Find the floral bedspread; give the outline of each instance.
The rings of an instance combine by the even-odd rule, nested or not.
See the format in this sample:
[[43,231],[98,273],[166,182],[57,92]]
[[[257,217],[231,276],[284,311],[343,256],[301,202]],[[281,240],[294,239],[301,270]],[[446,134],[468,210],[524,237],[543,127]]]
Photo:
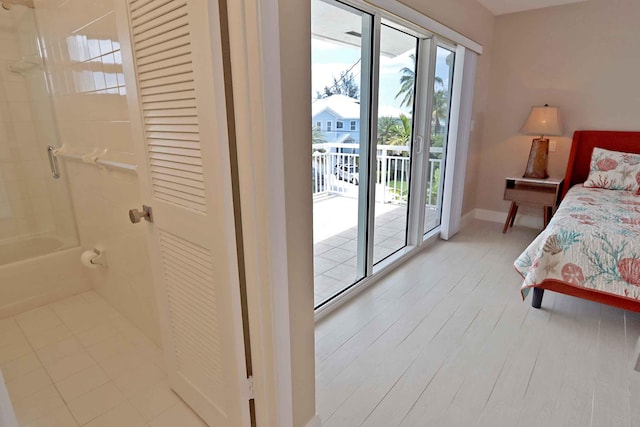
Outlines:
[[550,222],[546,228],[515,261],[514,266],[524,279],[521,290],[524,299],[530,288],[542,283],[549,278],[574,286],[613,294],[632,299],[640,299],[640,197],[633,192],[593,188],[585,188],[581,185],[575,185],[568,193]]

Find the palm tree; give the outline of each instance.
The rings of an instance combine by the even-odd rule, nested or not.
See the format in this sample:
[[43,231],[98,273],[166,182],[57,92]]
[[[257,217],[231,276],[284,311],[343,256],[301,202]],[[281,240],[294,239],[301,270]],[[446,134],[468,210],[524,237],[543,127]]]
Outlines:
[[410,57],[413,63],[413,68],[403,67],[400,71],[402,75],[400,79],[400,88],[398,92],[395,97],[396,99],[402,96],[400,107],[404,106],[411,107],[413,104],[414,87],[415,79],[416,58],[415,54],[410,54]]
[[398,119],[388,116],[384,116],[378,118],[377,135],[377,143],[382,145],[386,145],[390,139],[394,136],[394,127],[398,125],[399,122]]
[[[412,124],[410,119],[404,115],[400,115],[400,123],[397,124],[391,129],[392,133],[392,137],[386,142],[390,145],[403,146],[409,145],[412,129]],[[404,154],[409,155],[405,152]]]
[[444,89],[442,84],[442,89],[434,91],[432,114],[432,134],[437,135],[442,134],[442,121],[446,121],[448,119],[449,105],[449,96],[448,91]]
[[[402,96],[402,98],[400,106],[413,107],[413,98],[414,94],[415,80],[416,58],[415,54],[410,54],[410,58],[413,63],[413,68],[403,67],[400,71],[402,75],[400,79],[400,89],[394,98],[397,99]],[[441,77],[436,76],[434,86],[445,86]]]

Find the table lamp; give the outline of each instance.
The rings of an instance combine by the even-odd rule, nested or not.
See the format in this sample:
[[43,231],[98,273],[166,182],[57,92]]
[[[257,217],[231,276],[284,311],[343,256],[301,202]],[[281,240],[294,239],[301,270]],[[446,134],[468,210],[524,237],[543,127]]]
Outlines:
[[526,170],[523,177],[528,178],[546,179],[549,176],[547,172],[549,144],[549,139],[544,136],[557,136],[562,134],[562,130],[559,115],[559,109],[546,104],[541,107],[532,107],[529,115],[521,130],[521,133],[532,135],[540,135],[540,137],[533,139]]

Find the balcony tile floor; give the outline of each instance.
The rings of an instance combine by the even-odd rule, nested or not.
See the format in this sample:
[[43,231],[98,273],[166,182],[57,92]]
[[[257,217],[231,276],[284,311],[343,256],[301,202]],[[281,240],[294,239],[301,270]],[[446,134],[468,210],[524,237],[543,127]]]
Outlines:
[[[353,197],[337,196],[329,196],[314,201],[314,302],[316,306],[356,281],[357,227],[357,199]],[[406,213],[406,206],[380,203],[376,203],[375,210],[376,214],[374,236],[374,264],[387,257],[405,245]],[[427,211],[426,223],[436,224],[437,216],[435,209]]]

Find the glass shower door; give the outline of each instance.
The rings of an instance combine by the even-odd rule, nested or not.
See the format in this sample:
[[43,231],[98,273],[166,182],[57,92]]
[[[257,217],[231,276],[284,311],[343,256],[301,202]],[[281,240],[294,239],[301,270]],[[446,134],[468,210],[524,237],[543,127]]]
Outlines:
[[16,3],[8,10],[0,9],[0,38],[3,47],[0,51],[0,66],[5,69],[0,75],[0,266],[5,264],[46,254],[78,245],[78,238],[66,178],[54,179],[51,173],[47,151],[48,146],[60,146],[44,67],[33,9]]

